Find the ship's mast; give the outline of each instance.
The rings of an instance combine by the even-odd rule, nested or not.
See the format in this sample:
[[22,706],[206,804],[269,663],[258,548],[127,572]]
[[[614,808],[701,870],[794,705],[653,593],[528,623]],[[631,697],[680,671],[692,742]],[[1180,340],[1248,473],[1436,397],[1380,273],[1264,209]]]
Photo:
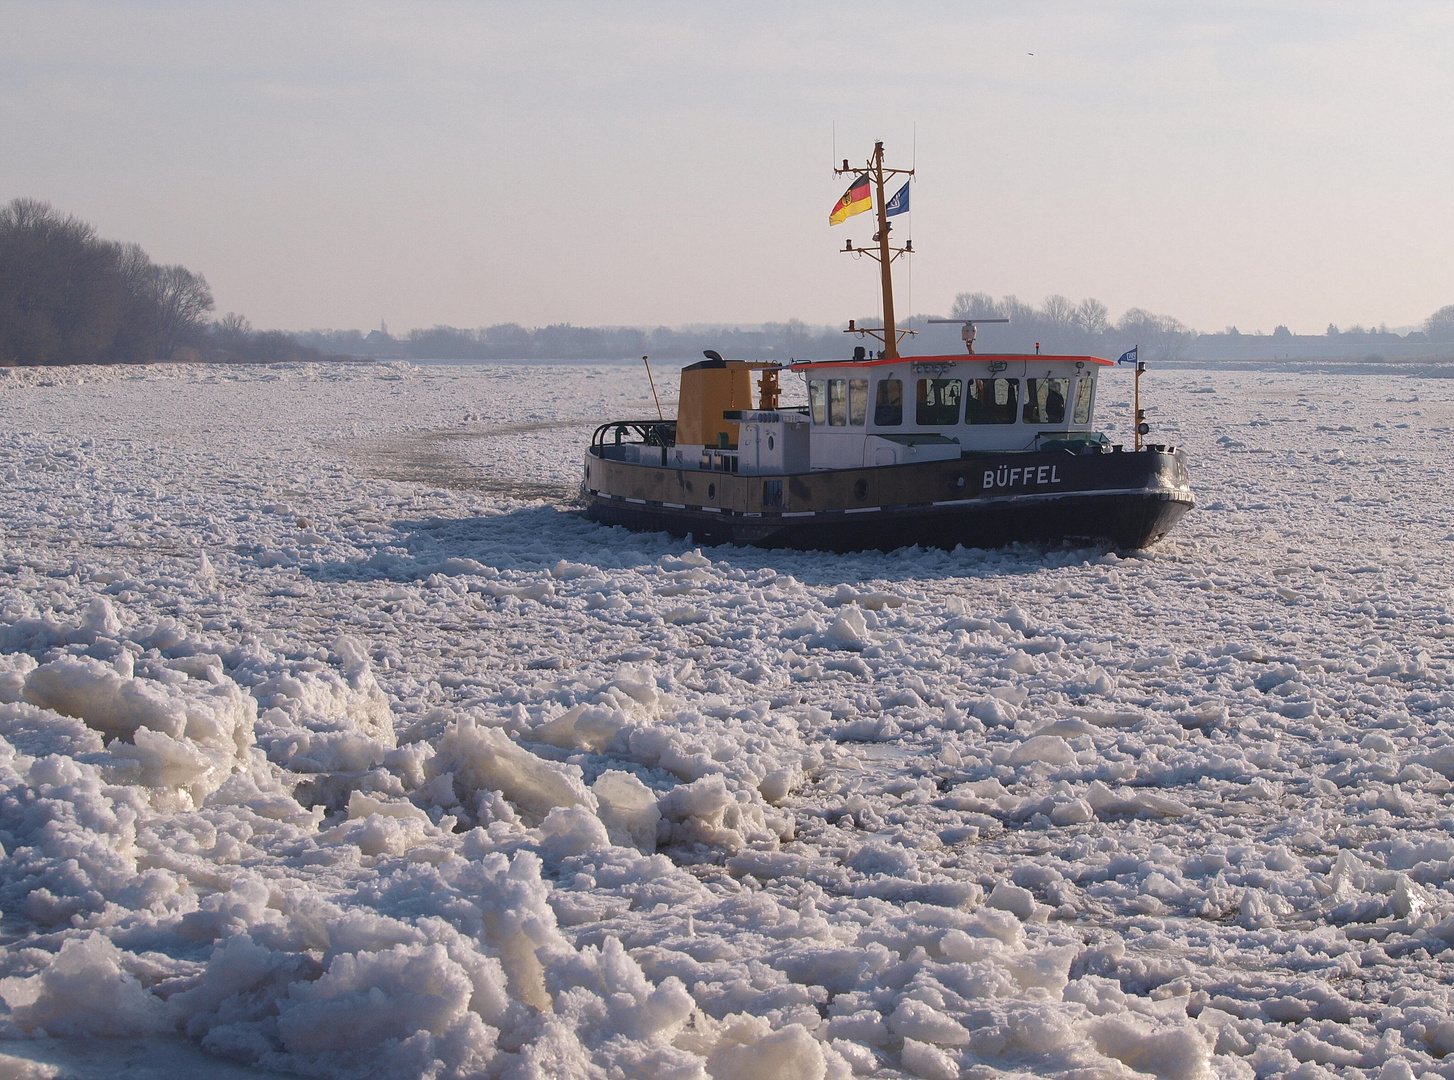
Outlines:
[[876,202],[883,311],[885,327],[885,351],[888,357],[896,359],[898,341],[893,303],[891,264],[889,241],[889,226],[886,214],[886,200],[883,170],[883,142],[875,142],[872,162],[876,187]]
[[877,259],[880,267],[884,327],[880,329],[855,327],[851,320],[848,332],[866,334],[879,339],[884,344],[883,357],[891,359],[898,357],[898,344],[902,337],[914,331],[899,331],[896,326],[893,298],[891,264],[901,254],[912,253],[912,240],[901,247],[891,246],[889,239],[891,226],[888,221],[885,186],[885,177],[900,175],[912,176],[915,170],[885,169],[883,162],[883,142],[878,140],[864,170],[851,169],[846,158],[834,174],[867,173],[873,180],[875,187],[878,231],[873,238],[878,250],[854,246],[851,240],[847,241],[844,251]]

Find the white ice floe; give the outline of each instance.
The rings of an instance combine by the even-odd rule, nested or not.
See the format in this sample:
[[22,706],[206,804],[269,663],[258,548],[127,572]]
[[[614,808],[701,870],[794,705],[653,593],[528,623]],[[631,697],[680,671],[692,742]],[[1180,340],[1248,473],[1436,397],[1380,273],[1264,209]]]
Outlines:
[[0,382],[8,529],[0,539],[0,1036],[0,1077],[82,1076],[109,1043],[231,1077],[243,1066],[322,1077],[848,1080],[853,1076],[1407,1080],[1446,1075],[1454,1043],[1454,727],[1454,499],[1447,471],[1454,383],[1422,372],[1153,372],[1158,438],[1188,446],[1200,505],[1163,544],[1137,555],[1057,547],[832,555],[728,549],[592,526],[569,508],[583,446],[596,422],[649,407],[644,375],[628,365],[296,365],[21,373]]

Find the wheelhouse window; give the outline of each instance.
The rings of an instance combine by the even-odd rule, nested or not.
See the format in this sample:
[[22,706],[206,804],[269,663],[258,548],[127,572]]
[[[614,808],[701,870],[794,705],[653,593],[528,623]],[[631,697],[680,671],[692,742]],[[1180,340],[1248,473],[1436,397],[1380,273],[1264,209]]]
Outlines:
[[846,387],[847,379],[828,379],[828,421],[830,426],[845,426],[847,422],[847,402]]
[[1014,424],[1016,419],[1019,391],[1019,380],[1003,378],[970,379],[966,407],[966,422],[970,424]]
[[820,426],[827,424],[827,380],[821,379],[809,380],[810,417],[813,425]]
[[849,426],[861,427],[865,425],[866,417],[868,390],[868,379],[849,379],[848,384],[848,422]]
[[1092,377],[1082,376],[1078,381],[1073,416],[1073,422],[1078,425],[1089,424],[1091,419],[1091,410],[1094,381]]
[[1026,382],[1026,398],[1023,411],[1024,422],[1028,424],[1064,424],[1066,403],[1069,392],[1069,378],[1028,378]]
[[902,424],[903,414],[903,400],[902,379],[884,379],[878,382],[876,389],[874,422],[876,426],[897,426]]
[[957,425],[959,421],[963,382],[957,379],[921,379],[917,381],[916,424],[920,426],[942,426]]

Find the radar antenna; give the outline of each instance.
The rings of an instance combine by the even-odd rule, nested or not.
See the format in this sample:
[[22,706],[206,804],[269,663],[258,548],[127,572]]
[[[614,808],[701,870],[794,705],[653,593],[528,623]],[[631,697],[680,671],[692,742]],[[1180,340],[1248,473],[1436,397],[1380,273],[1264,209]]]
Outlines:
[[969,354],[974,355],[974,342],[977,336],[976,325],[984,323],[1009,323],[1009,318],[940,319],[932,318],[926,321],[931,324],[962,324],[961,336]]

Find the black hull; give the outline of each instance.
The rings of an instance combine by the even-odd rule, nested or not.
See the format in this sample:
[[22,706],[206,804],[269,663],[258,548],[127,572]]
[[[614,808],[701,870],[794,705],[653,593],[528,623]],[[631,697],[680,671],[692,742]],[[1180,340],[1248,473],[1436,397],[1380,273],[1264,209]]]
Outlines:
[[[1158,449],[1143,452],[1081,455],[1039,453],[967,456],[959,460],[855,470],[835,470],[784,477],[740,476],[592,459],[584,491],[588,516],[600,523],[691,537],[702,543],[835,551],[890,550],[912,545],[935,547],[995,547],[1019,541],[1104,543],[1123,549],[1140,549],[1161,539],[1193,505],[1183,453]],[[788,494],[782,510],[750,508],[764,481],[783,480]],[[1013,465],[1016,475],[1031,478],[1012,491],[992,481]],[[910,500],[896,505],[874,505],[874,492],[891,493]],[[710,492],[719,506],[689,505],[684,500]]]

